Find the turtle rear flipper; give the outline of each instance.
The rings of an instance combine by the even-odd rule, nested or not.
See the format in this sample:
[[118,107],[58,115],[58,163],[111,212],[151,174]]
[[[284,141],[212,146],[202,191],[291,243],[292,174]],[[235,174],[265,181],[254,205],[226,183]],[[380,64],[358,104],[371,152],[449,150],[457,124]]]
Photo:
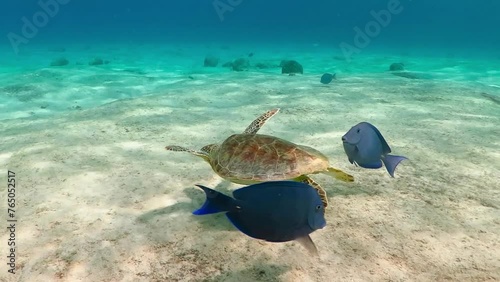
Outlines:
[[218,148],[220,146],[217,144],[210,144],[208,145],[207,145],[201,148],[200,151],[209,155],[212,152]]
[[209,162],[210,158],[208,154],[206,152],[193,150],[191,149],[180,146],[174,145],[169,145],[171,146],[166,146],[165,149],[169,151],[183,152],[187,152],[202,158],[208,162]]

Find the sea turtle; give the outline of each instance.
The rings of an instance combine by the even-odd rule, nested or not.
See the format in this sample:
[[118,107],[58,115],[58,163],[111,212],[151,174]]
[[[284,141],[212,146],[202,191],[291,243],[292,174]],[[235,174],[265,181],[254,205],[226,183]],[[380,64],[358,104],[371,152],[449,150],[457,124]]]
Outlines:
[[325,173],[337,179],[347,182],[353,182],[352,176],[329,166],[328,158],[317,150],[307,146],[295,144],[286,140],[276,137],[257,133],[267,120],[276,114],[280,109],[272,109],[259,117],[248,126],[243,133],[232,135],[220,144],[212,144],[204,146],[200,151],[193,150],[174,145],[165,147],[166,150],[187,152],[200,157],[209,163],[214,171],[221,177],[234,183],[246,185],[265,181],[292,180],[304,182],[314,187],[318,192],[326,208],[328,204],[326,193],[322,187],[310,178],[307,174]]

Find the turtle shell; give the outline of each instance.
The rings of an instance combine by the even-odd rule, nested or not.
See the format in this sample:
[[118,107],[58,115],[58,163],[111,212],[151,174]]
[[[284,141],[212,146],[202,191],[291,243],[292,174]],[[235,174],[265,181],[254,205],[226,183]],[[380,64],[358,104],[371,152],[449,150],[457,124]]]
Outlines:
[[309,174],[324,171],[328,168],[329,162],[326,156],[314,149],[306,146],[298,145],[293,143],[273,136],[256,134],[234,134],[226,139],[217,149],[211,152],[211,165],[215,172],[222,177],[235,183],[246,184],[267,181],[292,179],[305,174]]

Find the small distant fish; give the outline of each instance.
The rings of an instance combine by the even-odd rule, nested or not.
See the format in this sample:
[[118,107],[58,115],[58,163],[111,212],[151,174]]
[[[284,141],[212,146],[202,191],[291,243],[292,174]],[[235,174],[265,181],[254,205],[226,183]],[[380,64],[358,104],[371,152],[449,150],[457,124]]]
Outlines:
[[251,51],[248,55],[248,57],[253,57],[254,53],[252,52]]
[[322,75],[320,82],[324,84],[329,84],[332,80],[336,78],[336,74],[334,74],[326,73]]
[[364,168],[370,168],[374,169],[379,168],[384,164],[389,173],[393,178],[396,166],[403,160],[407,159],[406,157],[393,155],[388,154],[392,151],[384,138],[377,128],[368,122],[361,122],[350,129],[342,138],[344,150],[348,157],[349,162]]
[[233,198],[201,185],[196,185],[206,193],[206,201],[200,209],[193,211],[194,215],[201,215],[224,212],[231,223],[239,230],[250,237],[271,242],[284,242],[296,240],[300,243],[313,255],[318,255],[317,248],[308,234],[324,227],[326,223],[324,216],[324,207],[317,191],[309,185],[301,182],[291,181],[271,181],[250,185],[233,191]]

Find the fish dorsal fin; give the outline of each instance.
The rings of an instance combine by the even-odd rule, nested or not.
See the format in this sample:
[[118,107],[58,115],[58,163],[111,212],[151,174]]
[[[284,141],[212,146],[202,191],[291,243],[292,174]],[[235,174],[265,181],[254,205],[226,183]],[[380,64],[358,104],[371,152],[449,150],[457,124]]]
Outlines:
[[388,144],[380,132],[376,127],[369,123],[366,123],[374,130],[378,137],[381,142],[382,148],[384,154],[387,154],[391,152],[391,150]]
[[280,195],[279,190],[287,191],[290,192],[294,187],[298,187],[304,189],[310,186],[302,182],[292,181],[269,181],[250,185],[233,191],[234,198],[243,201],[262,202],[262,198],[266,198],[266,202],[271,202],[269,197],[276,197],[277,200]]
[[256,119],[247,127],[243,133],[246,134],[256,134],[263,125],[273,116],[279,111],[279,107],[274,109],[270,110],[260,116]]

